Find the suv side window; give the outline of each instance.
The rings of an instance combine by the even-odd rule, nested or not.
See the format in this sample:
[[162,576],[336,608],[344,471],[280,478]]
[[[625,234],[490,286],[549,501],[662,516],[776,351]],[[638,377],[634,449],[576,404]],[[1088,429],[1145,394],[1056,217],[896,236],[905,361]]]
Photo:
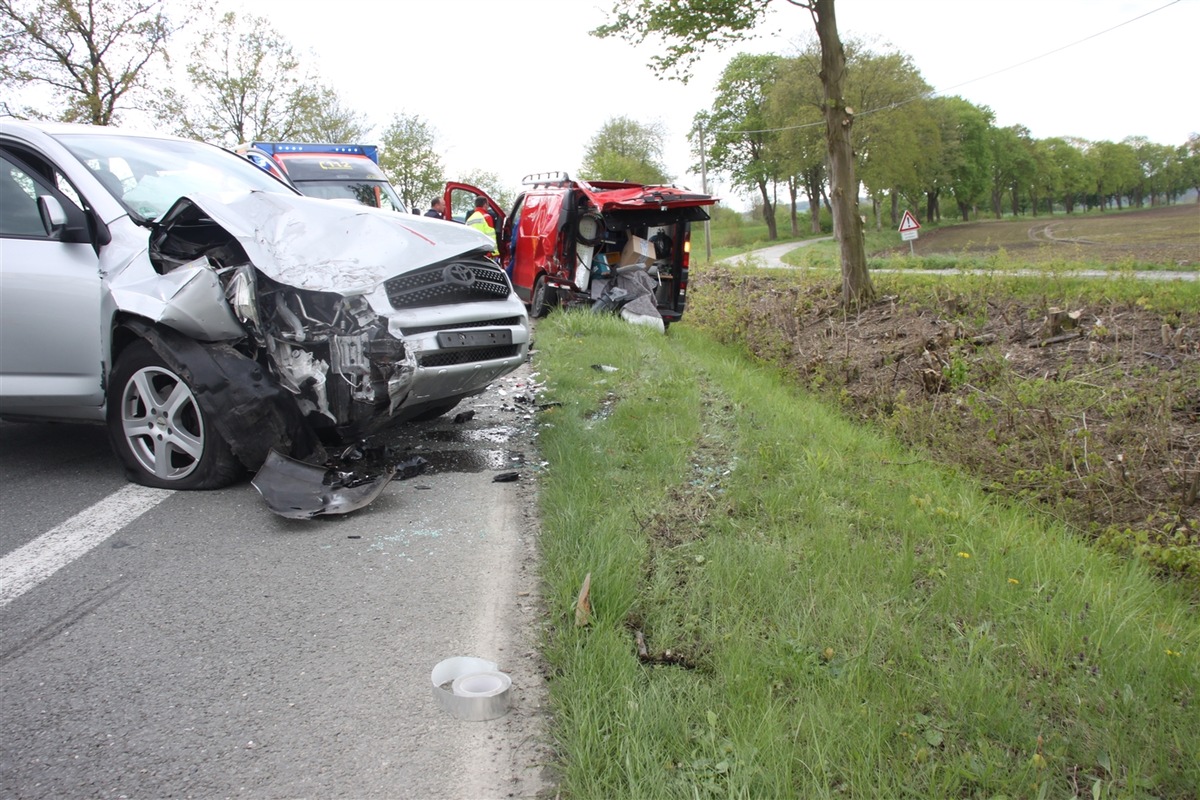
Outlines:
[[46,238],[47,232],[38,209],[37,196],[41,189],[37,181],[26,171],[0,154],[0,235],[5,236],[34,237]]

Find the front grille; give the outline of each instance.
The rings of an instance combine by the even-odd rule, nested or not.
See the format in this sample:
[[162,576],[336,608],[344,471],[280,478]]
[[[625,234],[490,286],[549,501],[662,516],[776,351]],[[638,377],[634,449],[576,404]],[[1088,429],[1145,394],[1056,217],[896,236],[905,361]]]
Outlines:
[[514,357],[520,355],[520,349],[518,345],[477,349],[458,349],[435,351],[425,354],[418,355],[418,362],[421,367],[443,367],[476,362]]
[[391,279],[385,283],[386,293],[393,308],[397,310],[486,300],[505,299],[512,290],[504,272],[492,262],[482,259],[453,261],[428,267]]
[[518,317],[502,318],[449,324],[445,323],[434,325],[411,327],[406,327],[401,331],[405,335],[413,335],[435,331],[455,330],[466,328],[501,327],[519,326],[522,320]]

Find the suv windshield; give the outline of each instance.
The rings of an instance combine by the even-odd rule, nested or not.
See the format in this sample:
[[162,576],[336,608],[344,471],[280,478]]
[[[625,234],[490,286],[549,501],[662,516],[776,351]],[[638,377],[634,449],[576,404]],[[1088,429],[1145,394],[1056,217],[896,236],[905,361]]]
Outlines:
[[63,134],[56,137],[72,154],[91,170],[108,190],[132,214],[145,220],[158,220],[180,197],[203,193],[221,195],[254,191],[294,194],[293,190],[243,158],[203,142],[131,136],[79,134]]

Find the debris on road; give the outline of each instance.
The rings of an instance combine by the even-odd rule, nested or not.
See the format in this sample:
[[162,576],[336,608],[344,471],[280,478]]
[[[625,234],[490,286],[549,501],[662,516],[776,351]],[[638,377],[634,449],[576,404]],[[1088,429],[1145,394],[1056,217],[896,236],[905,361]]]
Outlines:
[[273,449],[251,483],[274,514],[293,519],[311,519],[317,516],[346,513],[367,506],[376,499],[391,480],[411,478],[422,473],[427,462],[419,457],[398,462],[391,448],[355,445],[346,448],[339,456],[320,466],[291,458]]

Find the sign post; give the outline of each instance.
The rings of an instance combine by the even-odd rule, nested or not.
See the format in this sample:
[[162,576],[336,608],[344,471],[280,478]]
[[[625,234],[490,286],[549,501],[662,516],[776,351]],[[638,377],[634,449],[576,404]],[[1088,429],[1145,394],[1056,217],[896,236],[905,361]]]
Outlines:
[[908,241],[910,245],[910,255],[914,255],[914,250],[912,241],[918,238],[918,232],[920,225],[910,211],[905,210],[900,225],[898,229],[903,241]]

